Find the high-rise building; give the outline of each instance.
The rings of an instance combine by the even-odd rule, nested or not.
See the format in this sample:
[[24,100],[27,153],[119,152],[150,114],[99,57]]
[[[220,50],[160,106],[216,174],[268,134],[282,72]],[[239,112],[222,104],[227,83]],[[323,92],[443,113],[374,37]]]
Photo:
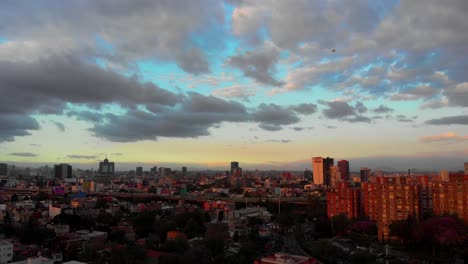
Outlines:
[[341,160],[339,161],[338,161],[337,165],[339,169],[339,173],[340,171],[342,181],[346,181],[347,183],[350,179],[350,174],[349,161],[345,160]]
[[363,212],[369,219],[377,222],[378,232],[378,238],[381,240],[387,240],[389,236],[389,226],[393,221],[404,220],[411,217],[417,221],[421,218],[422,209],[421,202],[421,184],[417,182],[413,182],[410,177],[377,177],[375,182],[366,182],[362,183]]
[[350,219],[359,217],[359,210],[360,206],[359,199],[359,195],[360,193],[359,188],[350,188],[348,182],[340,182],[336,184],[336,188],[333,188],[327,191],[327,214],[330,219],[334,216],[341,214],[345,214]]
[[143,176],[143,168],[141,167],[136,167],[136,176]]
[[312,160],[313,181],[313,183],[316,185],[323,185],[324,183],[323,158],[321,157],[313,157]]
[[150,171],[150,175],[154,176],[155,175],[158,173],[158,168],[159,167],[155,166],[151,168]]
[[182,167],[181,172],[181,173],[183,177],[187,176],[187,167]]
[[0,176],[7,176],[8,170],[8,165],[4,163],[0,163]]
[[68,164],[57,164],[59,165],[54,165],[54,172],[55,178],[60,179],[68,178],[72,178],[72,166],[71,166]]
[[331,158],[314,157],[312,159],[313,179],[313,183],[317,185],[329,185],[331,184],[331,180],[330,167],[334,165],[334,160]]
[[331,184],[331,170],[330,170],[333,165],[334,167],[334,159],[332,158],[326,157],[328,158],[323,159],[323,163],[324,169],[323,167],[324,173],[324,184],[328,186],[332,185]]
[[371,175],[371,169],[364,167],[363,166],[360,170],[361,182],[365,182],[369,181],[369,179]]
[[435,181],[431,183],[432,191],[433,213],[436,215],[451,214],[455,214],[461,219],[468,223],[468,177],[465,177],[463,181],[456,179],[449,179],[449,181]]
[[99,165],[98,173],[104,175],[113,175],[115,171],[115,163],[113,162],[108,162],[110,161],[106,158],[105,157],[104,161],[100,162]]
[[233,176],[237,171],[238,173],[239,167],[239,162],[235,161],[232,161],[231,164],[231,176]]
[[467,175],[468,175],[468,162],[465,162],[464,165],[464,174]]

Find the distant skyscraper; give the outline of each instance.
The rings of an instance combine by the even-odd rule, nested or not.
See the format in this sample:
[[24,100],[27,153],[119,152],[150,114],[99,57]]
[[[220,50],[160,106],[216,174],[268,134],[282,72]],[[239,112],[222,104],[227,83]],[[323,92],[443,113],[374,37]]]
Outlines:
[[0,163],[0,175],[3,176],[7,176],[8,170],[8,165],[4,163]]
[[364,167],[362,167],[360,171],[361,181],[362,182],[367,182],[369,179],[371,175],[371,169]]
[[324,185],[330,186],[331,184],[331,173],[330,169],[333,165],[334,167],[334,159],[332,158],[326,157],[328,158],[323,159],[323,169],[324,181]]
[[345,160],[339,160],[337,164],[341,177],[342,181],[346,181],[347,183],[350,179],[350,176],[349,161]]
[[464,165],[464,174],[467,175],[468,175],[468,162],[465,162]]
[[99,163],[99,167],[98,172],[99,174],[112,175],[114,174],[115,170],[115,163],[113,162],[109,162],[109,160],[107,158],[103,160],[105,161]]
[[239,170],[239,163],[240,162],[234,161],[232,162],[231,163],[231,176],[238,172]]
[[141,167],[136,167],[136,176],[143,176],[143,168]]
[[155,166],[151,168],[150,171],[150,175],[156,175],[158,172],[158,168],[159,167]]
[[316,185],[322,185],[324,184],[324,180],[323,163],[323,158],[321,157],[313,157],[312,160],[313,181],[313,183]]
[[181,172],[181,173],[183,177],[187,176],[187,167],[182,167]]
[[72,166],[71,166],[68,164],[57,164],[59,165],[54,165],[54,172],[55,178],[60,179],[68,178],[72,178]]

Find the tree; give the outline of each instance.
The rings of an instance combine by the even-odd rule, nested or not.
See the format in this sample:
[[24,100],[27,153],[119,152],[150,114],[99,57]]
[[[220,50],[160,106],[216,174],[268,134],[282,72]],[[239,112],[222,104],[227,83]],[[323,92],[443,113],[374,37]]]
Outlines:
[[451,217],[434,217],[429,219],[422,223],[423,232],[425,240],[437,245],[445,248],[452,247],[461,246],[468,240],[466,227],[458,219]]
[[11,198],[11,202],[17,202],[18,201],[18,197],[17,194],[13,194]]
[[39,192],[38,193],[36,197],[38,201],[43,201],[48,199],[49,198],[49,194],[47,192],[41,191]]
[[133,226],[135,230],[135,233],[140,237],[147,237],[149,233],[153,232],[154,231],[155,217],[152,213],[145,211],[140,213],[136,216],[136,217],[133,222]]
[[394,236],[398,237],[403,244],[406,244],[411,241],[416,241],[416,235],[415,231],[416,231],[418,226],[416,220],[410,216],[405,220],[401,220],[393,221],[389,226],[390,231],[389,234],[390,237]]
[[350,220],[347,216],[346,214],[341,214],[333,216],[331,220],[333,231],[336,234],[341,234],[345,232],[350,224]]

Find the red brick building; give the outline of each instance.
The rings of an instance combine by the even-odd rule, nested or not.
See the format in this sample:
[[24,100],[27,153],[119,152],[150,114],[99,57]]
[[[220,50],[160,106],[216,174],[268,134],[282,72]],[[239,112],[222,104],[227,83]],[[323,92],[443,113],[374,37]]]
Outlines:
[[359,188],[351,188],[348,183],[342,182],[338,182],[336,188],[328,189],[327,194],[327,214],[329,218],[340,214],[344,214],[348,216],[348,218],[357,218],[359,215],[359,210],[360,206],[359,201]]
[[[446,182],[442,181],[435,181],[431,183],[432,187],[433,214],[437,215],[450,214],[455,214],[461,219],[468,223],[468,180],[460,181],[459,177],[455,177],[450,181]],[[465,180],[467,177],[468,175],[465,175]]]

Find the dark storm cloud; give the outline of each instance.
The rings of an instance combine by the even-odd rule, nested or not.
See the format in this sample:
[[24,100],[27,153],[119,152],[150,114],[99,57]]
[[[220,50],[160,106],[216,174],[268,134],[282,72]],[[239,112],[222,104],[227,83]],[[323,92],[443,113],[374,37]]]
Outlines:
[[293,130],[297,131],[310,130],[311,130],[315,127],[292,127]]
[[426,124],[437,125],[468,125],[468,115],[461,115],[457,116],[452,116],[444,117],[436,119],[432,119],[425,122]]
[[[141,83],[134,77],[128,78],[108,70],[104,70],[93,64],[88,64],[79,59],[72,57],[53,57],[33,62],[16,62],[0,61],[0,119],[5,126],[0,129],[0,141],[11,141],[14,136],[30,135],[26,130],[34,130],[39,128],[37,122],[28,115],[36,113],[52,114],[61,114],[66,107],[66,103],[80,104],[95,107],[110,103],[118,103],[123,106],[132,107],[141,104],[150,106],[159,105],[174,106],[179,100],[179,96],[173,93],[148,83]],[[100,113],[82,112],[79,117],[84,120],[97,121],[102,117]],[[72,115],[73,111],[67,114]]]
[[378,113],[388,113],[393,111],[393,109],[389,107],[384,105],[380,105],[380,106],[374,109],[373,108],[373,112]]
[[200,49],[191,49],[191,50],[183,54],[181,54],[178,65],[182,69],[187,72],[193,73],[194,74],[209,73],[210,71],[209,66],[210,68],[209,63]]
[[92,155],[68,155],[65,157],[72,159],[95,159],[99,157],[100,156]]
[[30,135],[30,130],[35,130],[39,129],[39,123],[34,119],[28,116],[21,115],[17,114],[0,114],[0,143],[6,141],[13,141],[15,136],[23,136]]
[[317,105],[310,103],[305,103],[294,106],[289,107],[294,111],[300,114],[309,115],[314,113],[317,112]]
[[250,51],[240,54],[235,55],[229,58],[227,62],[230,65],[242,71],[244,75],[253,79],[259,83],[274,86],[279,86],[283,83],[274,78],[275,70],[275,64],[277,63],[279,56],[279,51],[272,47],[270,48],[266,48],[262,50],[256,51]]
[[24,157],[34,157],[38,156],[37,154],[29,152],[16,152],[8,154],[11,156]]

